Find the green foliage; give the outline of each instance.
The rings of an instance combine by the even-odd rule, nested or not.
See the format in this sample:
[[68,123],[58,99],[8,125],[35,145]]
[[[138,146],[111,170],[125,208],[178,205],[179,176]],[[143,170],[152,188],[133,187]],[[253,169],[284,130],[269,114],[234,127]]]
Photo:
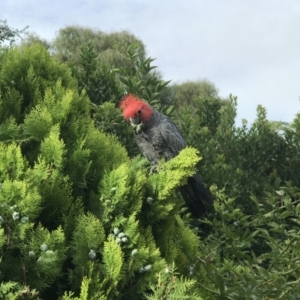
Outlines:
[[[1,69],[2,84],[9,73],[15,83],[19,82],[18,90],[13,89],[20,99],[31,98],[31,102],[26,107],[22,101],[15,101],[12,107],[6,106],[2,115],[1,138],[6,144],[1,143],[1,220],[4,231],[4,235],[1,240],[5,251],[1,251],[3,260],[1,265],[2,279],[6,280],[10,277],[36,288],[41,291],[51,285],[61,274],[61,269],[65,259],[64,234],[60,231],[61,236],[56,236],[57,229],[62,224],[70,232],[73,221],[68,215],[69,208],[73,206],[72,201],[72,185],[76,186],[80,183],[69,179],[79,179],[73,174],[78,174],[82,167],[82,160],[73,160],[67,165],[66,161],[69,157],[80,156],[83,152],[83,159],[87,160],[86,172],[81,174],[80,179],[88,183],[79,190],[75,197],[88,196],[87,192],[81,193],[82,189],[87,189],[87,185],[92,186],[95,169],[100,168],[108,160],[98,155],[93,161],[93,156],[97,151],[108,157],[113,157],[108,145],[116,141],[97,132],[89,118],[89,110],[90,104],[85,95],[78,95],[77,91],[73,89],[75,82],[70,76],[70,70],[54,62],[41,46],[36,45],[30,48],[12,49],[3,57]],[[84,142],[78,145],[75,141],[79,137],[83,142],[85,137],[90,138],[88,142],[93,143],[92,135],[101,140],[94,145],[99,149],[94,149],[92,145],[87,147]],[[119,160],[126,156],[125,150],[116,144],[116,154]],[[7,102],[6,86],[2,85],[3,104]],[[27,63],[31,65],[28,72],[22,73]],[[107,146],[105,151],[99,151],[104,142]],[[45,227],[35,227],[40,220]],[[41,245],[46,245],[49,250],[40,250]],[[10,73],[12,67],[20,72]],[[15,114],[23,111],[25,117]],[[94,185],[97,191],[98,180]],[[51,229],[51,234],[47,231],[46,227]],[[65,225],[64,220],[70,222]],[[69,211],[74,214],[74,209]]]
[[[181,203],[176,194],[177,185],[184,183],[189,175],[193,173],[199,158],[195,149],[185,149],[176,160],[161,164],[161,172],[148,178],[146,161],[138,157],[130,161],[126,151],[115,136],[106,134],[96,128],[110,132],[122,128],[111,123],[111,116],[119,117],[112,101],[103,103],[97,108],[102,118],[94,123],[90,116],[91,103],[84,90],[77,86],[68,68],[54,61],[42,45],[24,46],[13,48],[4,55],[1,66],[1,79],[8,78],[17,84],[15,88],[0,87],[3,105],[15,94],[17,100],[3,110],[0,132],[0,172],[1,186],[0,201],[1,209],[0,254],[2,258],[0,265],[2,283],[7,283],[3,290],[12,297],[24,289],[26,297],[49,299],[143,299],[145,292],[155,285],[157,275],[166,268],[167,263],[177,262],[184,291],[188,273],[187,265],[193,265],[194,255],[198,255],[199,241],[196,235],[188,226],[188,217],[184,222],[179,215]],[[170,232],[160,231],[163,223]],[[18,72],[10,72],[12,65]],[[189,239],[192,245],[185,246]],[[24,72],[26,63],[29,71]]]
[[104,243],[104,258],[103,263],[105,267],[105,279],[106,281],[110,281],[114,284],[116,285],[116,283],[120,278],[123,260],[122,257],[122,251],[120,246],[114,241],[113,237],[110,237],[108,241]]
[[187,176],[192,176],[195,172],[194,167],[200,159],[196,150],[188,147],[182,150],[180,154],[170,161],[166,163],[164,167],[160,169],[159,173],[152,175],[150,181],[154,187],[155,186],[158,191],[158,195],[159,199],[164,200],[170,195],[171,191],[177,187],[185,184]]
[[40,149],[41,153],[40,156],[46,163],[47,164],[53,164],[51,165],[60,170],[63,166],[63,165],[64,144],[62,140],[59,140],[59,127],[55,126],[50,132],[47,138],[45,138],[41,144]]
[[171,88],[174,92],[174,101],[177,109],[179,109],[184,106],[189,105],[195,105],[198,99],[214,99],[218,98],[218,91],[214,84],[206,80],[200,81],[187,81],[180,83],[176,83],[171,86]]
[[101,294],[97,295],[93,295],[89,297],[89,285],[91,281],[92,280],[87,277],[84,277],[82,281],[80,289],[80,293],[79,297],[74,297],[73,298],[74,294],[73,292],[65,292],[65,294],[59,299],[64,300],[72,300],[70,299],[77,300],[86,300],[90,299],[97,300],[107,300],[107,298]]
[[157,284],[150,286],[150,287],[153,292],[153,294],[146,295],[146,299],[152,300],[161,299],[166,299],[170,300],[177,299],[202,300],[203,298],[194,293],[192,295],[191,290],[195,284],[195,280],[180,278],[178,278],[175,269],[174,264],[171,268],[167,267],[166,270],[157,274]]
[[[298,219],[299,211],[299,189],[295,188],[288,184],[284,189],[264,194],[264,204],[261,204],[255,196],[250,197],[257,209],[257,215],[246,215],[239,209],[235,207],[235,199],[228,199],[221,190],[217,192],[218,201],[215,208],[216,212],[214,218],[203,221],[212,227],[211,233],[202,241],[201,246],[202,255],[201,262],[207,271],[210,281],[214,284],[216,293],[218,299],[297,299],[300,293],[298,280],[300,267],[298,259],[299,255],[299,223]],[[291,193],[295,200],[290,200]]]
[[125,54],[129,64],[130,65],[119,69],[120,75],[120,82],[124,85],[126,93],[132,93],[149,102],[153,106],[158,108],[162,108],[159,102],[158,97],[165,87],[168,85],[169,81],[163,81],[158,74],[153,71],[157,67],[152,65],[154,59],[150,57],[146,59],[140,58],[139,54],[140,48],[134,44],[131,44],[126,50]]
[[25,163],[20,150],[17,146],[16,144],[11,144],[7,146],[7,145],[1,143],[0,146],[1,152],[0,150],[1,170],[0,168],[1,176],[1,180],[2,184],[3,182],[7,176],[10,180],[14,180],[21,179],[25,167]]
[[19,135],[20,129],[18,125],[16,123],[13,117],[9,117],[9,118],[5,120],[1,125],[0,123],[0,140],[9,141],[17,139]]
[[27,287],[23,287],[19,285],[19,284],[15,282],[9,281],[10,282],[1,283],[0,286],[0,295],[3,299],[12,300],[23,298],[32,299],[39,299],[38,296],[38,292],[35,290],[31,290]]
[[90,262],[96,258],[96,253],[100,251],[103,247],[103,243],[105,239],[104,229],[99,219],[98,219],[90,213],[85,215],[83,214],[78,216],[77,221],[73,234],[73,239],[71,248],[73,253],[72,258],[75,267],[74,271],[70,271],[70,277],[73,286],[73,290],[77,291],[77,290],[82,278],[89,275]]
[[46,90],[59,80],[61,80],[63,87],[76,88],[75,80],[71,77],[71,73],[65,65],[59,64],[52,60],[49,55],[42,46],[37,44],[32,47],[25,46],[20,49],[16,48],[9,51],[0,62],[0,91],[0,119],[1,123],[11,116],[15,118],[17,122],[23,121],[26,113],[44,98]]
[[47,51],[51,50],[51,43],[46,39],[39,37],[36,33],[32,32],[28,33],[26,33],[26,36],[22,38],[21,43],[22,46],[31,46],[38,43],[39,44],[41,44]]
[[[118,296],[124,299],[138,297],[154,278],[150,275],[162,270],[166,265],[165,260],[170,260],[166,241],[158,234],[158,230],[168,215],[168,210],[162,214],[154,214],[158,210],[166,210],[169,204],[174,216],[179,209],[179,205],[174,205],[176,200],[174,193],[176,186],[173,180],[164,182],[161,188],[156,187],[155,175],[147,178],[141,168],[145,162],[136,159],[129,164],[122,164],[116,169],[110,172],[103,178],[100,188],[101,194],[99,210],[99,215],[109,239],[100,246],[93,246],[95,252],[93,272],[102,266],[97,264],[98,259],[102,257],[105,268],[100,268],[98,277],[103,278],[102,288],[96,287],[91,282],[90,293],[94,294],[104,290],[108,298]],[[167,169],[162,171],[158,175],[164,176],[166,170],[175,168],[175,164],[185,161],[187,157],[191,157],[185,164],[182,171],[178,173],[176,180],[178,184],[189,176],[198,160],[195,150],[185,149],[178,158],[178,162],[168,162],[161,167]],[[197,244],[198,240],[195,234],[186,227],[179,217],[169,219],[169,226],[177,229],[172,231],[182,245],[190,238]],[[149,199],[150,195],[154,196],[156,189],[164,189],[165,196],[157,196],[149,211],[149,203],[145,198]],[[81,225],[85,230],[86,239],[97,240],[93,235],[94,230],[87,231],[90,225]],[[187,256],[185,262],[192,262],[192,255],[197,247],[190,249],[185,248]],[[83,252],[87,261],[90,248],[86,246]],[[129,289],[128,293],[120,293],[119,286],[124,286],[124,291]],[[144,215],[141,220],[137,219],[137,213]],[[183,254],[177,250],[178,257],[183,258]],[[79,259],[81,268],[84,259]],[[165,236],[170,242],[171,236]],[[136,279],[140,285],[135,286]],[[159,250],[163,250],[163,258]],[[149,228],[149,221],[153,229]],[[100,252],[99,258],[96,253]],[[165,202],[159,204],[160,200]],[[103,231],[98,228],[98,232]],[[182,266],[183,271],[186,266]],[[154,235],[150,232],[153,230]]]
[[[71,279],[73,283],[73,291],[77,291],[78,284],[88,278],[92,279],[88,284],[88,297],[103,297],[121,299],[141,298],[145,290],[155,283],[155,275],[166,268],[166,260],[170,259],[166,241],[158,234],[158,230],[168,215],[168,211],[163,214],[153,216],[153,211],[149,210],[149,204],[146,199],[157,192],[156,181],[151,179],[156,176],[146,177],[144,165],[145,160],[135,159],[126,163],[105,174],[101,181],[98,199],[94,195],[94,201],[99,201],[97,205],[93,205],[93,211],[98,218],[90,214],[78,216],[73,238],[72,251],[75,271],[71,273]],[[169,219],[169,228],[173,227],[173,236],[165,236],[169,242],[176,237],[177,243],[181,244],[184,250],[177,250],[174,259],[183,260],[181,267],[184,273],[187,261],[192,265],[193,256],[197,251],[198,239],[195,233],[187,227],[177,214],[180,206],[175,204],[176,198],[174,193],[176,186],[173,180],[163,182],[163,186],[159,188],[165,191],[163,196],[157,196],[153,206],[159,205],[161,209],[165,209],[167,203],[171,203],[172,214],[174,217]],[[186,161],[181,172],[177,172],[177,184],[184,181],[193,171],[196,163],[199,159],[196,155],[196,151],[192,149],[185,149],[180,155],[177,162],[169,162],[162,165],[161,177],[167,169],[173,170],[180,161]],[[184,246],[187,240],[192,241],[192,246]],[[159,204],[159,200],[166,203]],[[185,290],[185,285],[181,288]]]
[[108,33],[108,34],[98,30],[94,30],[90,28],[77,26],[67,26],[67,27],[60,29],[52,45],[56,58],[63,62],[69,62],[67,63],[78,65],[82,55],[82,46],[85,45],[89,47],[92,46],[95,50],[96,55],[101,63],[111,66],[112,68],[119,67],[127,63],[122,50],[133,44],[139,45],[140,51],[139,53],[140,57],[144,57],[145,52],[143,42],[127,31],[116,32]]
[[[157,67],[152,66],[153,58],[145,58],[144,47],[141,42],[126,32],[108,35],[88,29],[77,27],[68,27],[60,31],[53,47],[57,49],[57,58],[63,61],[66,60],[71,67],[73,75],[77,78],[80,91],[85,91],[92,103],[91,108],[91,113],[95,121],[98,128],[109,134],[114,133],[126,148],[130,156],[136,155],[138,150],[133,140],[132,131],[125,125],[118,106],[119,102],[125,93],[132,92],[150,102],[150,104],[160,109],[167,114],[171,114],[173,110],[173,106],[161,106],[159,100],[159,96],[169,82],[161,80],[160,76],[153,70]],[[109,48],[112,52],[113,61],[104,58]],[[68,53],[65,59],[61,56],[64,51]],[[84,40],[81,47],[77,42]]]
[[[0,54],[0,294],[5,299],[149,299],[298,299],[300,294],[299,285],[299,237],[300,189],[299,161],[300,115],[290,124],[268,121],[266,111],[262,106],[258,107],[256,120],[250,127],[244,119],[242,127],[235,126],[237,98],[220,99],[214,85],[206,81],[175,84],[169,87],[152,65],[153,59],[146,57],[142,44],[131,35],[124,32],[108,35],[88,29],[69,27],[60,32],[53,49],[56,60],[47,52],[44,43],[25,43],[18,48],[2,48]],[[117,104],[125,91],[133,92],[167,114],[172,114],[175,123],[179,125],[189,145],[173,160],[166,162],[161,161],[157,173],[149,175],[147,162],[139,156],[132,137],[132,130],[123,120]],[[215,207],[202,220],[192,220],[176,190],[195,172],[198,167],[206,186],[210,187],[215,199]],[[62,64],[60,60],[68,61],[68,65]]]
[[[203,295],[209,299],[295,299],[299,297],[298,280],[299,266],[296,258],[299,254],[297,248],[299,231],[297,217],[297,210],[299,198],[299,181],[296,166],[299,159],[299,145],[297,141],[298,127],[298,115],[292,124],[278,124],[267,120],[265,108],[257,107],[257,119],[249,129],[245,120],[240,128],[235,127],[235,122],[237,101],[235,97],[230,96],[228,101],[222,102],[217,111],[215,125],[211,126],[208,119],[198,111],[194,112],[193,106],[197,103],[205,106],[205,110],[210,109],[219,102],[213,99],[196,99],[193,105],[181,109],[182,115],[177,115],[179,123],[188,141],[199,149],[204,159],[198,164],[205,182],[214,184],[215,204],[215,211],[200,223],[199,234],[202,238],[198,263],[202,272],[197,275],[199,282],[203,277],[203,268],[209,281],[201,284]],[[206,122],[206,127],[197,128],[197,123]],[[192,116],[196,116],[196,120]]]
[[9,300],[17,299],[18,296],[16,292],[14,292],[18,286],[19,285],[15,282],[7,282],[5,283],[1,283],[0,288],[0,295],[2,298],[11,299]]
[[97,127],[105,132],[115,134],[124,145],[131,156],[136,155],[138,150],[133,140],[132,131],[125,124],[118,107],[119,102],[125,93],[131,92],[135,93],[146,100],[152,105],[170,115],[173,110],[173,106],[167,107],[161,106],[158,99],[160,94],[169,82],[161,80],[158,74],[153,71],[156,67],[152,65],[153,59],[149,58],[145,59],[141,53],[145,53],[139,42],[124,46],[119,45],[118,50],[122,55],[124,59],[124,63],[120,63],[117,65],[111,64],[109,65],[101,60],[101,53],[93,43],[89,42],[81,48],[81,52],[76,64],[72,64],[73,75],[78,79],[80,91],[83,88],[93,103],[91,107],[93,119],[95,120]]
[[25,27],[24,29],[20,30],[9,27],[6,20],[0,20],[0,44],[1,46],[4,42],[8,41],[10,44],[11,45],[15,43],[16,39],[22,37],[22,35],[26,33],[26,29],[29,27]]
[[116,74],[115,69],[106,62],[99,59],[99,53],[96,53],[95,48],[91,42],[83,46],[82,46],[80,55],[77,64],[71,64],[74,76],[77,78],[80,90],[85,89],[92,103],[98,105],[103,103],[107,101],[116,102],[121,97],[121,93],[119,85],[116,79]]
[[[31,174],[18,146],[14,144],[8,146],[1,144],[2,149],[1,166],[6,167],[2,172],[1,194],[0,195],[2,234],[1,241],[2,246],[1,253],[2,257],[1,272],[2,281],[6,281],[10,278],[24,282],[33,288],[42,289],[50,285],[60,273],[60,266],[64,257],[64,236],[62,230],[57,230],[50,232],[40,226],[34,229],[33,226],[37,219],[41,210],[41,196],[38,192],[37,186],[31,180],[38,174]],[[45,244],[45,249],[41,246]]]

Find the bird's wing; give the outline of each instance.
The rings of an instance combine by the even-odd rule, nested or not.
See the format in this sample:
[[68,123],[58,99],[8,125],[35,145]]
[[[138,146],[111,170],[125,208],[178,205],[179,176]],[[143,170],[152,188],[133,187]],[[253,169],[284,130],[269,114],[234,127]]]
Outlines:
[[186,147],[186,144],[179,130],[176,126],[170,119],[167,118],[162,120],[160,125],[161,133],[167,145],[172,151],[176,156],[182,149]]
[[153,164],[157,164],[159,160],[159,156],[158,155],[155,151],[152,144],[147,140],[146,136],[144,136],[143,131],[142,133],[136,134],[136,133],[134,134],[135,138],[135,140],[140,150],[146,159],[147,159]]

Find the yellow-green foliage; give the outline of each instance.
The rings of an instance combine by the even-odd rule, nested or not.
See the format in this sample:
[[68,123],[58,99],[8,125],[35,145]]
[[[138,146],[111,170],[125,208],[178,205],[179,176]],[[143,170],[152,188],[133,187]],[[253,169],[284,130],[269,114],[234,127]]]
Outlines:
[[17,138],[19,134],[20,130],[20,129],[16,122],[14,118],[10,116],[9,118],[4,121],[0,124],[0,140],[5,141],[11,141]]
[[1,248],[4,244],[6,240],[5,237],[4,233],[4,229],[2,228],[0,228],[0,246]]
[[[53,87],[49,87],[45,90],[45,94],[43,98],[37,103],[25,117],[24,124],[24,133],[34,139],[39,141],[46,137],[50,131],[52,126],[58,124],[61,126],[65,124],[67,120],[73,112],[73,111],[78,104],[78,97],[77,92],[63,87],[61,80],[57,80]],[[80,101],[83,103],[86,101]]]
[[111,235],[105,243],[104,242],[103,258],[104,272],[103,270],[104,275],[103,286],[105,287],[108,282],[109,284],[109,289],[116,288],[117,285],[119,281],[122,277],[121,271],[123,266],[123,253],[120,245],[116,243],[112,236]]
[[[142,205],[143,195],[144,190],[143,189],[146,182],[146,177],[145,170],[137,169],[136,168],[138,161],[135,160],[130,163],[123,164],[111,172],[106,174],[101,182],[100,188],[100,192],[102,196],[101,201],[105,208],[103,212],[102,218],[110,218],[110,214],[118,212],[119,213],[123,212],[125,217],[132,213],[140,210]],[[111,225],[118,226],[123,222],[119,220],[119,224],[116,222]]]
[[[90,191],[96,192],[99,186],[99,182],[106,172],[110,172],[124,162],[128,161],[128,157],[126,151],[117,140],[114,136],[105,134],[92,127],[90,122],[86,127],[86,133],[73,143],[71,151],[68,151],[65,169],[70,178],[74,184],[74,190],[81,195],[81,190],[85,189],[88,187]],[[83,195],[87,195],[85,191]]]
[[86,147],[90,149],[90,158],[93,163],[92,167],[92,172],[99,173],[103,174],[103,172],[112,170],[119,165],[124,162],[128,160],[128,157],[126,151],[117,140],[115,136],[105,134],[101,132],[94,128],[91,128],[88,132],[86,136]]
[[[89,296],[103,293],[109,298],[118,296],[119,291],[116,287],[127,286],[129,290],[128,297],[134,297],[142,293],[150,283],[155,283],[153,275],[167,267],[166,261],[160,250],[160,243],[153,234],[151,226],[143,227],[144,220],[139,221],[140,214],[147,216],[151,211],[146,200],[149,179],[146,175],[145,161],[137,158],[120,165],[115,169],[106,173],[101,182],[99,189],[101,195],[99,216],[107,237],[104,243],[100,241],[99,246],[93,248],[95,256],[88,256],[92,246],[87,247],[86,239],[90,237],[94,241],[98,239],[94,236],[97,232],[102,232],[102,229],[97,229],[92,226],[95,222],[100,225],[93,215],[87,215],[80,231],[76,228],[73,239],[77,241],[73,246],[76,263],[79,267],[77,272],[72,274],[73,281],[78,286],[83,277],[89,275],[89,261],[94,261],[92,275],[89,285]],[[181,230],[173,217],[170,221],[175,229]],[[171,233],[169,241],[179,234],[174,229]],[[78,250],[83,245],[82,257],[78,257]],[[134,287],[134,281],[141,279],[137,287]],[[104,266],[99,265],[98,258]],[[170,246],[176,246],[173,242]]]
[[151,216],[153,220],[166,217],[180,202],[177,199],[174,192],[177,190],[178,186],[184,185],[188,177],[193,175],[195,172],[196,165],[201,158],[200,158],[196,149],[189,147],[187,147],[180,152],[178,156],[171,160],[166,162],[161,162],[158,168],[158,172],[150,176],[148,180],[148,185],[149,195],[154,199],[151,212]]
[[178,250],[177,256],[175,261],[178,269],[183,273],[186,268],[195,268],[196,260],[195,258],[200,256],[200,249],[199,251],[201,241],[195,232],[188,226],[186,226],[181,218],[177,214],[176,219],[177,238],[176,243]]
[[3,180],[8,179],[12,180],[16,179],[20,179],[22,177],[25,167],[26,163],[25,163],[21,153],[20,149],[15,143],[8,145],[6,145],[2,143],[0,143],[0,181],[3,182]]
[[72,106],[72,104],[76,101],[75,98],[76,92],[69,89],[64,89],[62,86],[61,80],[58,80],[55,86],[49,88],[45,91],[45,95],[44,99],[43,104],[46,107],[53,117],[55,123],[57,122],[61,124],[65,122],[68,115],[71,110]]
[[[73,187],[75,193],[81,188],[87,188],[87,176],[89,172],[92,162],[90,158],[90,149],[85,146],[86,140],[85,138],[81,138],[74,143],[74,150],[69,152],[69,157],[66,163],[65,167],[68,171],[68,175],[71,181],[75,183]],[[76,166],[76,168],[73,167]]]
[[[16,300],[18,299],[20,294],[21,294],[22,288],[17,282],[10,281],[8,282],[2,282],[0,285],[0,297],[3,299],[12,300]],[[24,291],[24,288],[23,289]]]
[[34,231],[31,236],[24,244],[21,248],[24,256],[24,261],[28,266],[28,272],[31,273],[32,280],[36,280],[35,285],[40,285],[42,288],[50,284],[60,274],[61,270],[60,268],[62,263],[65,258],[66,249],[64,244],[65,242],[64,234],[61,227],[51,232],[39,225]]
[[[106,300],[110,299],[105,296],[103,291],[96,291],[90,292],[94,289],[91,286],[92,281],[91,276],[84,276],[81,282],[80,291],[80,293],[79,297],[74,297],[74,293],[72,292],[65,292],[63,296],[58,299],[63,300]],[[91,264],[89,270],[90,268],[90,272],[92,275],[93,268],[93,264]]]
[[48,164],[47,165],[44,159],[38,158],[37,162],[35,164],[32,168],[28,168],[26,171],[26,175],[25,175],[28,182],[31,186],[37,186],[42,182],[49,178],[49,177],[51,170]]
[[2,219],[2,223],[14,230],[15,234],[10,238],[10,242],[15,245],[17,245],[19,241],[25,239],[27,230],[31,228],[32,224],[37,217],[41,209],[41,198],[36,187],[33,187],[30,181],[26,177],[26,164],[21,154],[20,148],[15,144],[11,144],[7,146],[1,143],[0,144],[0,172],[1,176],[0,193],[0,205],[1,209],[0,214]]
[[63,156],[65,151],[64,147],[64,143],[63,140],[59,139],[59,128],[58,126],[54,126],[51,130],[48,137],[47,137],[42,141],[40,149],[41,153],[40,158],[46,160],[44,161],[48,164],[53,164],[56,168],[61,169],[63,166]]
[[153,292],[153,294],[146,294],[146,299],[151,300],[158,300],[156,299],[165,300],[179,300],[183,299],[192,300],[202,300],[203,298],[199,296],[196,292],[193,292],[192,288],[196,285],[196,281],[193,279],[187,279],[183,277],[179,277],[175,270],[174,264],[173,266],[167,268],[163,271],[156,274],[157,281],[153,284],[149,286]]
[[153,224],[153,231],[157,245],[158,245],[163,256],[166,260],[168,264],[176,263],[177,270],[182,274],[189,274],[189,268],[195,268],[196,258],[200,255],[199,248],[201,241],[197,235],[187,224],[183,222],[182,218],[178,214],[174,214],[171,218],[166,218],[158,221],[157,223]]
[[26,117],[24,121],[24,131],[26,134],[39,141],[46,137],[49,133],[50,132],[53,121],[51,113],[47,110],[47,108],[39,104],[37,104]]
[[104,201],[106,207],[103,216],[104,219],[108,214],[115,212],[124,211],[128,205],[127,201],[127,197],[129,193],[129,176],[130,176],[128,164],[123,164],[108,174],[108,176],[104,176],[100,189],[102,196],[101,201]]
[[81,277],[87,274],[88,270],[88,263],[91,259],[89,257],[89,253],[94,251],[96,253],[100,251],[103,247],[103,243],[105,238],[104,230],[100,220],[98,219],[90,213],[79,216],[77,220],[76,226],[73,235],[72,247],[73,249],[73,261],[75,265],[78,272],[80,272]]
[[[115,169],[106,173],[101,182],[99,189],[101,195],[100,200],[100,212],[99,217],[103,222],[104,228],[111,236],[107,242],[115,253],[106,258],[107,252],[103,252],[103,261],[110,260],[113,270],[117,269],[119,283],[127,284],[129,278],[136,278],[137,274],[142,274],[143,280],[132,294],[142,292],[150,282],[154,282],[154,275],[167,267],[166,261],[170,263],[177,262],[182,274],[189,274],[189,267],[193,267],[198,252],[199,240],[196,234],[184,224],[178,214],[179,207],[183,204],[182,200],[176,199],[175,192],[178,186],[185,183],[188,176],[194,175],[196,162],[200,159],[195,149],[187,148],[175,159],[161,165],[158,173],[147,177],[144,159],[136,158],[120,165]],[[110,283],[110,289],[114,289],[116,283]],[[149,197],[153,197],[153,202],[149,201]],[[144,228],[143,224],[152,224]],[[110,277],[104,273],[104,278]],[[116,265],[117,260],[121,268]]]
[[155,185],[158,191],[158,198],[162,200],[166,199],[177,187],[186,183],[186,179],[191,176],[195,173],[195,168],[196,164],[200,161],[200,156],[199,158],[198,152],[195,148],[187,147],[180,152],[179,155],[174,158],[166,163],[161,167],[159,167],[159,172],[151,177],[149,181]]
[[39,192],[42,197],[42,203],[43,209],[40,215],[39,219],[43,224],[50,223],[52,228],[57,228],[61,221],[64,214],[67,214],[69,209],[72,202],[72,191],[71,184],[67,176],[62,175],[60,171],[51,164],[47,166],[46,172],[47,176],[46,180],[42,180],[39,185]]
[[[196,150],[191,148],[184,149],[178,157],[166,163],[161,162],[158,173],[149,176],[146,159],[139,157],[130,160],[126,151],[119,141],[128,139],[128,133],[120,138],[99,131],[90,117],[91,104],[84,91],[78,92],[76,83],[67,67],[52,60],[49,54],[40,46],[9,50],[0,63],[0,127],[0,281],[6,282],[7,293],[3,297],[9,295],[10,281],[28,285],[31,294],[27,293],[26,297],[35,297],[34,288],[40,293],[39,297],[45,299],[53,298],[90,300],[121,299],[144,299],[144,292],[152,289],[155,295],[158,275],[175,261],[182,276],[189,275],[190,267],[198,270],[195,264],[199,242],[193,231],[188,228],[188,221],[183,222],[179,214],[183,201],[176,195],[178,186],[184,184],[187,178],[193,174],[199,158]],[[102,114],[103,128],[115,132],[124,124],[113,121],[121,117],[116,107],[104,104],[98,112]],[[186,287],[193,287],[193,282],[179,276],[173,276],[181,284],[167,295],[172,295],[178,290],[179,295],[186,296]],[[20,288],[11,284],[12,295]],[[108,124],[111,114],[114,119]]]
[[3,207],[16,207],[12,209],[10,208],[11,212],[16,211],[20,213],[20,217],[25,216],[31,219],[29,220],[34,220],[38,215],[40,208],[41,198],[38,192],[36,187],[32,188],[28,182],[24,181],[19,181],[15,180],[13,181],[5,180],[1,186],[0,201],[3,205]]
[[[26,47],[10,49],[4,57],[1,64],[0,73],[1,82],[0,89],[8,91],[2,98],[3,103],[4,111],[13,112],[13,116],[18,120],[22,119],[25,107],[27,107],[26,111],[39,103],[44,96],[45,90],[60,78],[65,87],[67,85],[75,89],[76,87],[76,81],[71,77],[71,73],[67,66],[58,63],[51,59],[49,53],[45,50],[43,46],[37,44],[30,47]],[[21,100],[23,107],[20,108]]]

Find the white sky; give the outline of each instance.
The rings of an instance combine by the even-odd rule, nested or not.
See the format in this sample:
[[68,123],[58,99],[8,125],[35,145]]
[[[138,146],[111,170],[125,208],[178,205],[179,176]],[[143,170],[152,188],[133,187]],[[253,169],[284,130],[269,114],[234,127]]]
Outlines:
[[21,29],[28,25],[30,30],[43,38],[51,40],[60,28],[70,25],[86,26],[106,32],[128,30],[145,43],[148,55],[156,59],[155,63],[165,80],[179,81],[206,79],[214,83],[219,90],[220,96],[226,97],[231,93],[238,96],[238,124],[243,117],[251,122],[255,119],[257,105],[262,104],[268,110],[268,119],[273,120],[291,122],[300,109],[300,0],[294,0],[101,0],[9,0],[1,2],[0,19],[6,19],[10,27]]

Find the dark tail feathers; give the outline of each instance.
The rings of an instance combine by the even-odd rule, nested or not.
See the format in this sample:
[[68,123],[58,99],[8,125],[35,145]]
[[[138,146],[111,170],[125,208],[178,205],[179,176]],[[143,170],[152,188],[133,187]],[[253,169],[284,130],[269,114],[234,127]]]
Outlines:
[[188,178],[188,181],[186,185],[179,187],[180,191],[180,192],[188,207],[193,217],[198,218],[202,216],[203,216],[206,211],[205,203],[211,205],[213,204],[213,200],[212,196],[202,183],[199,175],[197,174],[196,174],[192,177]]

